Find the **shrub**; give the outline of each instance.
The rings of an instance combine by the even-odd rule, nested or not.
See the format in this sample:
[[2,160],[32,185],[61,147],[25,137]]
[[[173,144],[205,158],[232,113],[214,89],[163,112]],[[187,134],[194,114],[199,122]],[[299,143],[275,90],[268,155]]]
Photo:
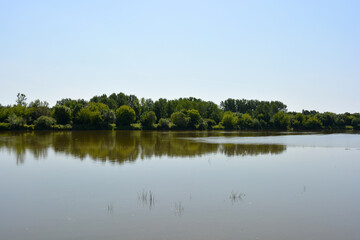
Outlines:
[[56,120],[54,118],[46,116],[42,116],[40,117],[34,122],[35,124],[35,129],[42,129],[40,130],[47,129],[51,129],[54,124],[55,126]]

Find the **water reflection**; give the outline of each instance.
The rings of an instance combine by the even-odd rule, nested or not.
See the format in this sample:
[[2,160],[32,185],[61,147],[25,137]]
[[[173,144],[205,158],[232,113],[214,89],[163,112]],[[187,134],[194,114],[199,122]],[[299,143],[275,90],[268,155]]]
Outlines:
[[198,141],[193,141],[194,138],[220,136],[226,136],[234,133],[208,132],[181,132],[113,131],[94,131],[54,132],[4,132],[0,133],[0,148],[16,154],[17,164],[22,164],[25,160],[25,155],[28,151],[37,159],[47,158],[48,150],[51,149],[58,153],[62,153],[73,156],[82,160],[88,157],[98,161],[107,161],[115,163],[131,162],[136,160],[149,158],[154,156],[159,157],[165,156],[172,157],[190,157],[201,156],[205,154],[210,154],[221,153],[227,156],[240,156],[266,154],[279,154],[286,150],[286,146],[278,144],[237,144],[209,143]]

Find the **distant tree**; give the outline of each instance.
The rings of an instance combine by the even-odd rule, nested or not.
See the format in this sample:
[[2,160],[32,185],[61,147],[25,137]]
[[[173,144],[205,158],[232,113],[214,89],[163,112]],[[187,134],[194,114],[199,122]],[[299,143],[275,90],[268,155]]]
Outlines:
[[102,125],[103,121],[103,118],[100,111],[98,110],[92,110],[91,108],[87,107],[80,109],[80,111],[78,112],[76,120],[77,124],[79,124],[86,127],[87,128],[98,128]]
[[295,130],[300,130],[305,128],[304,125],[304,123],[306,119],[306,115],[305,115],[301,113],[296,113],[295,115],[291,115],[290,119],[291,127]]
[[228,112],[225,112],[221,122],[222,126],[224,126],[226,130],[227,129],[234,129],[236,125],[238,119],[236,115],[234,115],[236,114],[230,111],[226,111]]
[[33,107],[37,108],[42,107],[49,107],[49,103],[46,101],[41,101],[38,99],[35,100],[29,103],[29,107]]
[[352,119],[351,124],[352,125],[354,129],[359,130],[360,128],[360,118],[358,118],[356,117]]
[[171,119],[172,123],[176,125],[176,127],[180,129],[184,129],[186,128],[189,121],[189,120],[184,113],[180,112],[176,112],[171,115]]
[[223,110],[226,111],[236,112],[237,108],[236,110],[236,103],[235,99],[229,98],[226,100],[221,102],[220,105]]
[[116,124],[119,126],[128,126],[136,120],[136,114],[134,110],[130,106],[124,105],[123,105],[116,110]]
[[149,99],[141,98],[140,103],[140,113],[141,115],[146,112],[153,111],[154,111],[154,103],[152,99]]
[[310,117],[304,121],[304,127],[309,130],[317,130],[322,129],[322,122],[315,116],[311,116],[313,117]]
[[53,111],[53,115],[56,120],[58,124],[64,124],[62,125],[69,124],[71,120],[71,109],[69,107],[57,105],[57,106],[54,107]]
[[262,126],[259,120],[255,118],[254,120],[253,118],[253,124],[252,122],[253,129],[258,130],[262,129]]
[[273,115],[272,122],[273,125],[275,129],[284,130],[285,130],[289,129],[290,125],[290,119],[288,115],[281,111]]
[[167,101],[166,99],[162,98],[161,98],[155,102],[154,105],[154,111],[157,117],[157,119],[165,118],[169,117],[168,116],[167,108],[168,104],[171,108],[171,104],[169,105]]
[[[5,122],[9,116],[9,114],[12,112],[10,111],[11,109],[7,107],[0,107],[0,122]],[[351,120],[350,121],[351,123]]]
[[251,116],[249,114],[245,113],[246,114],[243,114],[239,117],[238,118],[237,124],[240,129],[245,130],[251,129],[253,126],[253,120]]
[[150,112],[145,112],[141,117],[140,121],[143,127],[147,129],[151,129],[153,126],[153,124],[155,124],[157,119],[155,113],[152,111],[148,111]]
[[27,99],[25,94],[19,93],[17,95],[17,99],[16,101],[17,105],[24,106],[26,106],[26,101]]
[[326,112],[317,114],[316,113],[316,117],[322,122],[323,127],[327,129],[331,129],[335,128],[335,114],[330,112]]
[[199,124],[201,119],[201,116],[198,111],[199,110],[191,109],[187,111],[187,116],[189,119],[188,126],[191,128],[195,128],[195,126]]
[[113,110],[108,109],[104,114],[104,122],[106,125],[115,123],[116,119],[116,116]]
[[7,120],[10,125],[10,128],[13,129],[19,129],[23,127],[25,123],[24,119],[22,117],[18,116],[17,116],[13,113],[11,113],[8,118]]
[[205,120],[208,129],[212,129],[212,127],[216,125],[216,122],[212,119],[205,119],[204,122]]
[[170,121],[167,119],[161,118],[158,123],[158,129],[163,130],[169,130],[170,128]]

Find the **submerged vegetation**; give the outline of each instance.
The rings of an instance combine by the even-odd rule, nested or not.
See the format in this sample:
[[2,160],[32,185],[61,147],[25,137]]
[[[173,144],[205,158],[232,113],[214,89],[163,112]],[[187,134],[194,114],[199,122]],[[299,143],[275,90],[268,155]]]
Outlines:
[[19,93],[15,104],[11,106],[0,106],[0,130],[11,130],[15,129],[32,130],[41,130],[48,129],[59,130],[82,129],[109,129],[138,130],[142,129],[165,130],[211,130],[215,129],[240,130],[360,130],[360,113],[349,113],[337,114],[329,112],[320,113],[316,111],[288,112],[285,104],[279,101],[267,101],[236,99],[228,99],[221,102],[220,106],[210,101],[204,101],[194,97],[169,100],[161,98],[155,102],[151,99],[138,98],[134,95],[127,95],[123,93],[107,95],[95,96],[88,101],[81,99],[63,99],[59,101],[52,107],[45,101],[36,100],[27,104],[25,95]]

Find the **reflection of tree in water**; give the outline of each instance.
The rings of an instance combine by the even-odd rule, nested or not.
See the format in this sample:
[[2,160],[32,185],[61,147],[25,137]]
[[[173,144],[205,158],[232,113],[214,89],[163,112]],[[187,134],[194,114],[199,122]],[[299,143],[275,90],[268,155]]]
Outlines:
[[221,144],[219,151],[220,152],[228,156],[244,156],[249,155],[254,156],[262,154],[279,154],[286,150],[286,145],[268,144]]
[[51,136],[42,132],[36,133],[36,138],[34,132],[9,132],[5,133],[0,133],[0,149],[3,148],[7,150],[11,153],[16,154],[16,164],[23,164],[25,160],[25,156],[27,151],[31,153],[35,157],[33,158],[39,159],[46,158],[48,154],[48,147],[49,149],[48,143],[51,142]]
[[18,164],[23,163],[25,154],[28,150],[36,159],[46,158],[49,148],[58,153],[62,153],[82,159],[89,157],[95,160],[102,161],[107,161],[117,163],[130,162],[139,159],[144,159],[155,156],[158,157],[166,156],[171,157],[193,157],[211,153],[220,153],[230,156],[240,156],[266,154],[279,154],[286,150],[286,146],[282,145],[266,144],[223,144],[209,143],[198,141],[194,141],[193,138],[215,136],[220,136],[221,132],[163,132],[141,131],[89,131],[49,132],[46,131],[42,132],[4,132],[0,133],[0,149],[6,149],[16,154]]

